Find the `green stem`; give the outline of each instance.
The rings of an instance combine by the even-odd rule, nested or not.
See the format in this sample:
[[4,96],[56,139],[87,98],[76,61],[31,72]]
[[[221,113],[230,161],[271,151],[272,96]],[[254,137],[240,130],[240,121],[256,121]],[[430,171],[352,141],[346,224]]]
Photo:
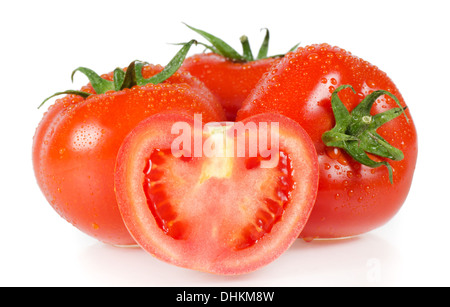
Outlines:
[[[140,86],[151,83],[154,84],[158,84],[163,82],[172,76],[181,66],[192,45],[197,43],[196,39],[184,44],[181,49],[164,68],[161,72],[148,79],[144,79],[142,75],[142,67],[148,63],[139,61],[132,61],[127,68],[125,73],[121,68],[116,68],[113,73],[113,82],[102,78],[91,69],[83,67],[79,67],[73,71],[71,76],[72,82],[74,74],[78,71],[84,74],[89,80],[96,94],[103,94],[109,91],[118,91],[138,85]],[[58,92],[47,98],[40,104],[38,108],[42,107],[48,100],[56,96],[66,94],[71,94],[78,95],[84,98],[88,97],[92,94],[81,91],[71,90],[67,90],[62,92]]]
[[226,43],[221,39],[209,33],[199,29],[197,29],[186,24],[185,24],[187,27],[199,34],[209,41],[215,48],[219,54],[229,59],[237,61],[245,61],[245,58],[239,54],[236,50]]
[[[187,27],[194,31],[202,36],[210,42],[212,46],[210,46],[200,43],[213,52],[226,58],[229,60],[236,62],[250,62],[255,60],[255,58],[252,53],[248,39],[245,35],[240,38],[243,49],[243,55],[239,54],[235,49],[221,39],[205,31],[195,28],[184,23]],[[257,55],[256,60],[258,60],[269,58],[275,58],[282,57],[286,54],[281,54],[272,56],[268,56],[270,34],[268,29],[265,28],[266,32],[264,39],[260,48]],[[297,44],[292,48],[288,52],[292,51],[297,48],[299,44]]]
[[250,46],[249,42],[248,37],[244,35],[245,36],[241,36],[240,40],[243,48],[243,56],[247,62],[253,61],[254,60],[252,52]]
[[[402,114],[408,119],[404,111],[407,107],[402,107],[398,99],[392,94],[383,90],[379,90],[372,93],[367,96],[350,112],[346,108],[338,96],[338,92],[346,88],[350,88],[356,93],[352,86],[348,85],[342,85],[335,90],[332,94],[331,101],[332,108],[336,123],[334,128],[326,132],[322,135],[322,139],[326,146],[338,147],[343,149],[357,161],[362,164],[373,168],[383,166],[388,168],[390,182],[393,183],[393,169],[387,161],[377,162],[372,160],[366,153],[370,153],[385,158],[398,161],[404,158],[403,152],[391,145],[379,135],[376,131],[379,127]],[[372,116],[370,112],[375,101],[382,95],[386,95],[392,98],[396,102],[399,107]]]
[[268,52],[270,36],[269,31],[266,27],[266,34],[264,38],[263,42],[259,50],[257,58],[258,60],[261,59],[267,58]]

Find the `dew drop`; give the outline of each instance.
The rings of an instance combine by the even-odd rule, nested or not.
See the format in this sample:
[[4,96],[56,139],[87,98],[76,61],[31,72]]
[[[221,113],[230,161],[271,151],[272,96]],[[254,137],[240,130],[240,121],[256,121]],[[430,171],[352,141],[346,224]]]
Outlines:
[[318,59],[319,57],[320,56],[316,53],[312,53],[308,55],[308,60],[310,61],[314,61]]
[[367,86],[371,88],[375,88],[375,83],[371,80],[367,80],[366,82]]

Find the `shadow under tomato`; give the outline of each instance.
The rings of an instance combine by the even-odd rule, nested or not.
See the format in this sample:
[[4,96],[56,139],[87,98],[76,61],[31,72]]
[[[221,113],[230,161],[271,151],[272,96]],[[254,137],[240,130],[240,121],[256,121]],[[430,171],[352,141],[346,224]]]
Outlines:
[[117,247],[99,243],[88,246],[80,256],[80,262],[86,276],[95,283],[110,286],[250,286],[370,286],[389,285],[398,273],[397,265],[399,258],[394,247],[380,237],[374,234],[367,234],[362,236],[336,240],[315,240],[309,243],[299,239],[283,254],[277,259],[268,265],[252,273],[234,276],[222,276],[180,268],[157,259],[138,247]]
[[399,268],[401,258],[395,247],[381,237],[373,233],[369,233],[364,235],[342,239],[320,240],[314,240],[310,242],[306,242],[302,239],[298,239],[285,254],[275,261],[274,266],[279,262],[290,263],[289,267],[284,273],[294,276],[293,281],[299,286],[373,286],[388,285],[398,279],[396,275],[400,274]]

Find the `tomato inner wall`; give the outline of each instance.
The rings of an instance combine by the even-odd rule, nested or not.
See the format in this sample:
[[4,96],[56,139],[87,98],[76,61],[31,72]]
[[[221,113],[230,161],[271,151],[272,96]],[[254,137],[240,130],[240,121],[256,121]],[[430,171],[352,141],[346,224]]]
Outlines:
[[177,240],[196,240],[199,236],[203,237],[208,236],[215,241],[220,240],[223,244],[236,250],[240,250],[253,246],[267,234],[271,232],[275,224],[281,220],[286,208],[289,204],[294,184],[292,177],[293,170],[291,161],[285,152],[280,151],[277,167],[271,168],[261,168],[261,161],[267,159],[260,156],[243,158],[232,158],[231,163],[226,164],[231,168],[230,175],[222,178],[217,178],[216,174],[205,174],[209,168],[204,166],[212,163],[210,158],[196,158],[184,157],[176,158],[171,154],[170,149],[156,149],[151,154],[144,169],[144,180],[143,187],[149,208],[159,228],[167,235]]

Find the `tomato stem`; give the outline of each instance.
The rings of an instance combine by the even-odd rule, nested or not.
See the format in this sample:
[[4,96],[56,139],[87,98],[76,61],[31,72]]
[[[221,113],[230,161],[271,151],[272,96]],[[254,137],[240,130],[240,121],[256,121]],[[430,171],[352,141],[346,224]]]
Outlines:
[[161,72],[157,74],[150,78],[146,79],[143,78],[141,68],[142,70],[143,63],[138,63],[135,74],[137,79],[137,85],[145,85],[150,83],[157,84],[161,83],[166,80],[170,77],[180,68],[184,61],[190,49],[193,44],[197,44],[197,40],[193,40],[182,44],[183,46],[177,53],[164,68]]
[[[143,66],[149,63],[136,60],[131,62],[125,71],[120,68],[116,68],[113,73],[113,81],[111,81],[104,79],[91,69],[84,67],[77,67],[72,73],[71,78],[73,83],[74,74],[78,71],[84,74],[89,80],[96,94],[103,94],[109,91],[118,91],[138,85],[139,86],[145,85],[150,83],[154,84],[158,84],[163,82],[172,76],[181,66],[192,45],[197,44],[197,40],[192,40],[187,43],[183,43],[182,47],[161,72],[147,79],[143,78],[142,73]],[[38,106],[38,109],[44,105],[46,101],[56,96],[66,94],[74,94],[86,98],[93,94],[87,92],[72,90],[67,90],[62,92],[58,92],[47,98]]]
[[187,27],[199,34],[209,41],[213,46],[218,53],[223,56],[229,59],[236,61],[245,61],[245,57],[241,56],[237,51],[221,39],[209,33],[199,29],[197,29],[188,25],[184,23]]
[[240,39],[243,49],[243,55],[246,60],[246,61],[250,62],[254,60],[252,52],[250,46],[249,41],[247,36],[243,35]]
[[[194,31],[202,36],[212,44],[212,46],[209,46],[202,43],[198,43],[204,45],[208,49],[215,53],[235,62],[250,62],[255,60],[255,57],[254,57],[250,47],[249,41],[247,36],[243,35],[240,39],[243,49],[243,55],[239,54],[234,48],[221,39],[205,31],[195,28],[184,23],[187,27]],[[283,57],[286,54],[281,54],[272,56],[268,56],[269,41],[270,37],[269,30],[265,28],[266,32],[264,39],[260,48],[257,55],[256,60],[259,60],[267,58]],[[297,48],[299,44],[297,44],[292,48],[288,52],[292,51]]]
[[[338,92],[346,88],[351,88],[354,93],[356,93],[351,85],[342,85],[333,92],[331,99],[331,103],[336,122],[335,127],[322,135],[322,139],[325,145],[332,147],[338,147],[343,149],[361,164],[374,168],[385,165],[388,169],[390,182],[393,183],[393,171],[391,165],[386,161],[377,162],[371,159],[366,153],[369,153],[396,161],[404,159],[403,152],[391,145],[379,135],[376,131],[379,127],[402,114],[408,119],[405,112],[406,107],[402,107],[398,99],[392,93],[382,90],[378,90],[366,96],[350,113],[339,98]],[[371,116],[370,111],[375,101],[382,95],[386,95],[392,98],[396,102],[399,107]]]
[[266,28],[265,27],[266,33],[263,42],[259,50],[258,54],[257,59],[262,59],[267,58],[269,45],[269,41],[270,37],[269,30]]

